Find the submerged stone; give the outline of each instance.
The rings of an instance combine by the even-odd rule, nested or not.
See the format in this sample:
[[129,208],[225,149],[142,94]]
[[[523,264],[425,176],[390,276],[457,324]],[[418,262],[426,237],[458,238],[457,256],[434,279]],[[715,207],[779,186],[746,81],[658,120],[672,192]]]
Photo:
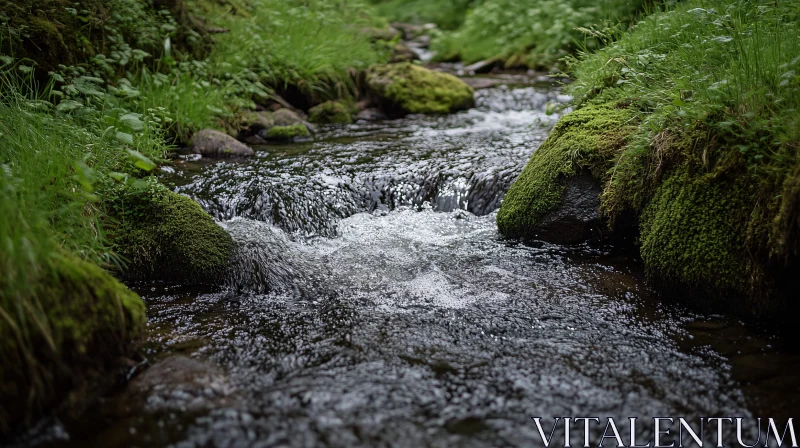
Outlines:
[[190,148],[193,153],[209,157],[246,156],[251,156],[255,154],[251,148],[232,137],[222,132],[209,129],[204,129],[194,134],[191,139]]
[[606,226],[600,216],[600,196],[602,192],[602,185],[588,173],[582,173],[566,179],[564,189],[559,207],[543,216],[534,229],[534,238],[558,244],[578,244],[602,236]]
[[373,96],[380,107],[389,115],[403,115],[411,113],[435,113],[442,114],[449,113],[474,107],[474,92],[471,87],[453,75],[433,71],[423,67],[409,63],[399,63],[373,66],[367,70],[365,80],[369,93]]

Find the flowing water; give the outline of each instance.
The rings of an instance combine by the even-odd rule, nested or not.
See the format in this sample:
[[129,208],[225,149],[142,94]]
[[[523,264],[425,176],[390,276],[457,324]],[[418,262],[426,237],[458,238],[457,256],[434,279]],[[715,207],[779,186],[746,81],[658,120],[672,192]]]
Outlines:
[[531,417],[578,416],[613,417],[627,422],[627,417],[797,416],[800,357],[781,348],[781,340],[753,331],[723,316],[699,316],[674,305],[659,304],[645,285],[635,259],[606,247],[561,247],[542,243],[525,245],[504,239],[496,232],[495,215],[505,191],[559,117],[544,114],[546,104],[567,102],[554,85],[489,88],[478,92],[476,109],[444,117],[422,116],[322,130],[313,141],[259,148],[253,160],[181,161],[165,179],[202,204],[237,241],[235,268],[224,288],[206,290],[170,285],[141,285],[140,290],[148,306],[149,334],[145,354],[154,365],[81,421],[52,423],[40,435],[60,446],[408,446],[542,446]]

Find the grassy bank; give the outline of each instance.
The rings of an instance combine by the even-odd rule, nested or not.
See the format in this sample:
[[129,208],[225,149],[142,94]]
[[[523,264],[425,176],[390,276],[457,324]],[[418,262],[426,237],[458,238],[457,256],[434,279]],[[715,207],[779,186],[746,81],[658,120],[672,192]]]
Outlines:
[[0,436],[51,410],[72,391],[93,389],[94,372],[108,371],[119,356],[127,356],[143,329],[144,307],[140,299],[113,277],[208,282],[223,274],[233,245],[230,237],[197,204],[166,189],[151,175],[158,164],[167,163],[175,143],[186,143],[194,132],[206,128],[236,131],[241,117],[259,105],[269,105],[279,93],[302,107],[357,94],[352,70],[364,68],[387,57],[379,45],[372,45],[362,29],[384,24],[358,1],[276,1],[153,0],[0,1],[0,204],[4,213],[0,217],[0,396]]
[[[562,178],[587,168],[605,183],[601,209],[613,226],[632,222],[638,228],[640,249],[649,277],[662,290],[723,303],[747,313],[776,315],[794,305],[790,299],[796,283],[789,273],[798,266],[798,189],[800,130],[800,6],[787,2],[712,0],[686,2],[648,17],[608,47],[573,61],[575,82],[568,88],[580,109],[562,119],[563,124],[591,112],[595,120],[614,119],[616,126],[578,127],[575,132],[555,132],[529,162],[525,172],[513,186],[497,218],[503,232],[521,237],[532,233],[541,215],[558,206]],[[626,135],[615,135],[611,151],[600,151],[601,145],[575,145],[582,141],[608,142],[607,133],[615,129]],[[557,171],[535,169],[549,159]],[[542,197],[553,197],[557,200],[541,202]]]
[[393,22],[402,22],[416,24],[434,23],[444,30],[455,30],[462,25],[470,10],[482,2],[479,0],[372,0],[379,15]]

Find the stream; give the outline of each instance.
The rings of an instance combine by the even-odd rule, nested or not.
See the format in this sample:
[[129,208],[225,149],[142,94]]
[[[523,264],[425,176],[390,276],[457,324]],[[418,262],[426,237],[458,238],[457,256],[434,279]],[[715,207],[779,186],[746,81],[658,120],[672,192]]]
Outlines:
[[182,160],[161,177],[178,191],[195,199],[231,233],[237,245],[235,268],[223,288],[201,288],[162,284],[135,285],[148,307],[149,336],[143,351],[153,365],[78,421],[51,421],[37,429],[29,442],[55,446],[227,447],[252,446],[357,446],[438,447],[542,446],[531,417],[595,416],[627,422],[627,417],[682,416],[796,417],[800,408],[800,359],[781,338],[754,330],[729,317],[699,315],[676,304],[660,302],[644,282],[641,268],[631,251],[602,246],[565,247],[507,240],[498,235],[494,219],[504,193],[560,116],[544,114],[547,103],[568,103],[555,85],[532,83],[478,90],[476,108],[449,116],[419,116],[321,129],[313,141],[256,148],[256,157],[245,160]]

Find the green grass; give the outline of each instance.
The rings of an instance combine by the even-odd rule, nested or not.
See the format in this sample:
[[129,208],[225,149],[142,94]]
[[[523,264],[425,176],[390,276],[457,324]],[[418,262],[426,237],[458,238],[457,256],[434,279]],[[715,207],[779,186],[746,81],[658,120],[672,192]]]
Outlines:
[[[112,266],[120,262],[111,252],[103,231],[104,214],[96,188],[104,182],[112,182],[111,173],[137,170],[135,163],[143,163],[144,156],[137,152],[134,159],[129,151],[137,148],[152,157],[163,155],[164,146],[159,129],[143,125],[135,134],[129,134],[112,110],[106,115],[96,112],[93,117],[84,114],[80,119],[57,112],[53,105],[30,95],[36,88],[2,74],[0,80],[0,208],[0,320],[0,397],[21,407],[13,414],[0,413],[0,433],[5,433],[15,421],[38,413],[36,409],[47,404],[60,383],[84,366],[83,354],[92,347],[105,345],[108,354],[122,353],[143,322],[143,305],[136,295],[126,289],[98,266]],[[117,340],[127,332],[127,339]]]
[[467,16],[462,26],[453,32],[445,33],[434,40],[433,49],[437,51],[439,59],[459,59],[468,63],[486,59],[500,59],[508,67],[549,68],[581,46],[597,47],[601,42],[578,28],[591,28],[602,29],[622,23],[629,23],[643,8],[645,0],[603,0],[599,1],[577,0],[485,0],[473,9]]
[[441,28],[447,30],[456,29],[463,24],[469,10],[479,4],[481,0],[373,0],[378,14],[394,22],[401,22],[417,24],[435,23]]
[[216,6],[197,7],[212,25],[230,29],[229,33],[218,35],[209,62],[215,76],[221,79],[251,79],[250,74],[256,74],[259,82],[279,90],[292,87],[307,97],[312,105],[354,93],[351,69],[363,68],[386,59],[364,36],[360,29],[382,23],[370,11],[369,6],[356,0],[344,1],[324,0],[308,1],[254,0],[245,10]]
[[727,150],[706,157],[730,158],[739,155],[746,160],[754,181],[772,183],[781,178],[794,163],[800,134],[800,5],[789,2],[774,2],[711,0],[684,3],[672,10],[652,15],[613,45],[593,54],[584,54],[574,68],[576,81],[569,88],[577,102],[619,100],[633,101],[640,111],[642,124],[633,137],[630,153],[647,153],[653,150],[653,141],[666,130],[672,129],[674,133],[693,128],[700,124],[707,127]]

